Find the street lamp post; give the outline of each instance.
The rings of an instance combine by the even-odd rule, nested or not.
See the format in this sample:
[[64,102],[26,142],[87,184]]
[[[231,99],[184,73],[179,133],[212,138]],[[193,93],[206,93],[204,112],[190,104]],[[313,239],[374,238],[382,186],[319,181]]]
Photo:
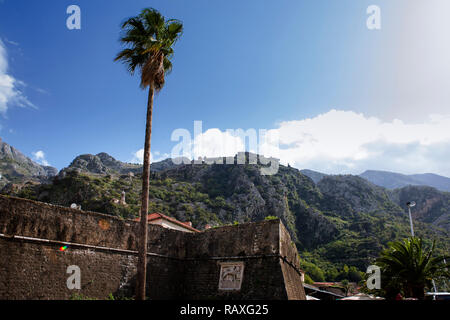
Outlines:
[[408,206],[409,218],[410,220],[411,234],[413,238],[414,236],[413,224],[412,219],[411,212],[411,208],[415,206],[417,204],[413,201],[411,202],[407,202],[406,205]]
[[[410,222],[411,232],[412,237],[414,237],[413,223],[412,222],[411,208],[415,206],[417,204],[413,201],[411,202],[407,202],[406,204],[408,208]],[[432,282],[435,293],[437,292],[437,291],[434,279],[432,279]],[[437,299],[436,298],[435,294],[434,296],[433,294],[433,300]]]

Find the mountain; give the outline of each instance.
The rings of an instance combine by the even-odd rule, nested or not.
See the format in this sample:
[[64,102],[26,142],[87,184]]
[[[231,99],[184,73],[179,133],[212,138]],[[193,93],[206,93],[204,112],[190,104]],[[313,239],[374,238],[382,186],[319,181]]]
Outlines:
[[389,198],[398,205],[403,207],[406,213],[406,203],[412,201],[416,202],[416,206],[411,209],[412,211],[413,218],[426,223],[429,223],[436,226],[450,231],[450,193],[446,192],[442,192],[432,187],[426,186],[408,186],[403,188],[393,190],[388,192]]
[[425,173],[427,174],[414,174],[409,176],[415,179],[415,180],[420,181],[422,185],[425,185],[430,186],[442,191],[450,192],[450,178],[430,173]]
[[[278,174],[266,176],[260,175],[260,165],[240,164],[190,164],[176,165],[169,159],[159,163],[151,164],[159,170],[151,172],[150,199],[150,212],[160,212],[184,221],[191,221],[196,228],[202,229],[208,224],[214,226],[264,220],[276,217],[282,220],[300,252],[304,269],[316,281],[347,279],[360,279],[360,271],[364,271],[386,246],[388,242],[409,236],[409,221],[403,202],[407,199],[416,199],[417,205],[413,211],[415,231],[430,245],[432,239],[437,239],[438,252],[442,252],[450,243],[448,210],[450,203],[447,194],[431,188],[425,190],[409,187],[392,191],[374,184],[358,176],[346,175],[324,175],[317,183],[297,169],[280,165]],[[127,218],[136,218],[140,209],[141,177],[140,166],[123,163],[106,154],[79,156],[49,184],[24,185],[14,189],[3,189],[3,193],[65,206],[77,203],[85,210],[90,210]],[[118,204],[122,191],[125,191],[126,204]]]
[[[414,200],[417,204],[412,211],[416,235],[423,237],[428,245],[436,238],[438,252],[445,252],[450,244],[450,194],[431,187],[421,186],[410,186],[392,190],[376,185],[361,177],[350,175],[327,175],[309,170],[300,171],[294,168],[280,165],[278,173],[274,175],[260,175],[261,166],[249,164],[247,152],[245,164],[237,164],[237,155],[234,164],[176,164],[170,159],[152,163],[149,212],[162,212],[182,221],[191,221],[196,228],[203,229],[206,225],[217,226],[276,218],[281,219],[288,230],[302,257],[302,267],[314,281],[330,281],[346,279],[357,281],[361,279],[361,273],[379,254],[388,242],[409,236],[409,221],[404,202]],[[142,165],[120,162],[104,152],[94,155],[87,154],[76,157],[69,166],[56,175],[56,169],[38,165],[7,144],[2,143],[0,163],[10,182],[0,193],[66,206],[76,203],[84,210],[96,211],[125,218],[137,218],[140,206]],[[125,204],[118,201],[125,190]],[[30,179],[33,183],[23,183]]]
[[342,212],[340,214],[353,214],[362,212],[369,213],[373,215],[380,214],[384,212],[388,212],[399,217],[402,213],[401,208],[394,205],[390,202],[388,191],[384,188],[375,185],[358,176],[348,175],[334,175],[328,176],[320,180],[317,185],[320,191],[326,196],[328,196],[333,204],[333,210]]
[[54,176],[58,173],[57,169],[50,166],[43,166],[33,161],[29,158],[13,147],[4,142],[0,139],[0,189],[9,183],[22,183],[28,181],[43,182]]
[[305,175],[312,179],[315,183],[317,183],[323,178],[327,176],[327,174],[325,174],[315,171],[308,169],[303,169],[299,171]]
[[[138,174],[142,172],[142,165],[122,162],[115,159],[108,154],[103,152],[96,155],[86,154],[76,157],[68,167],[61,170],[60,175],[63,176],[72,171],[76,171],[80,173],[97,174],[101,175],[106,174],[115,175]],[[159,162],[155,162],[151,164],[151,171],[157,172],[178,166],[172,162],[172,159],[167,159]]]
[[75,158],[72,162],[68,167],[61,170],[60,175],[63,175],[71,171],[76,171],[79,173],[104,174],[119,174],[138,173],[142,172],[142,165],[134,164],[130,164],[119,161],[115,159],[111,156],[106,153],[100,153],[96,155],[88,154],[81,155]]
[[368,170],[361,174],[360,176],[366,179],[375,184],[389,189],[393,189],[400,188],[410,185],[425,185],[433,187],[439,190],[444,191],[450,192],[450,178],[445,177],[434,174],[429,173],[425,174],[421,174],[407,175],[396,173],[384,171]]
[[[450,192],[450,178],[431,173],[406,175],[398,173],[385,171],[373,170],[368,170],[358,176],[367,180],[376,185],[389,189],[394,189],[414,185],[430,186],[442,191]],[[316,183],[328,175],[323,173],[307,169],[303,169],[301,172],[312,179]]]
[[[443,189],[447,178],[433,174],[423,174],[407,176],[396,173],[387,172],[387,175],[378,175],[379,172],[386,173],[381,171],[367,171],[363,174],[359,176],[348,175],[344,176],[334,175],[328,175],[310,170],[301,170],[301,172],[313,179],[323,193],[334,194],[340,197],[346,197],[346,203],[350,202],[358,210],[366,210],[373,211],[374,208],[365,207],[364,204],[369,205],[385,202],[387,198],[401,209],[400,214],[406,213],[406,203],[410,201],[415,201],[416,205],[413,210],[413,216],[420,221],[432,224],[450,231],[450,193],[438,190],[439,188],[422,185],[412,185],[412,182],[418,183],[419,178],[423,184],[429,183],[430,185],[439,183]],[[393,188],[381,187],[388,182],[382,180],[382,176],[394,178],[398,183],[390,185]],[[370,181],[367,177],[372,177],[374,181]],[[405,186],[399,187],[401,181]],[[350,193],[353,197],[351,198],[347,197]],[[361,181],[367,179],[369,183]]]

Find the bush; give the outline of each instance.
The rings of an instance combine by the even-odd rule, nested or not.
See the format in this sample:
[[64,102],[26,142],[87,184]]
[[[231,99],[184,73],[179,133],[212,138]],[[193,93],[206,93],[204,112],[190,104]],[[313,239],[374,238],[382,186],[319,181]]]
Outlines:
[[303,263],[301,265],[307,275],[309,275],[314,282],[324,282],[325,280],[325,275],[323,271],[318,267],[314,264],[306,261],[303,261]]
[[313,284],[314,282],[309,275],[305,274],[304,281],[304,283],[309,284]]

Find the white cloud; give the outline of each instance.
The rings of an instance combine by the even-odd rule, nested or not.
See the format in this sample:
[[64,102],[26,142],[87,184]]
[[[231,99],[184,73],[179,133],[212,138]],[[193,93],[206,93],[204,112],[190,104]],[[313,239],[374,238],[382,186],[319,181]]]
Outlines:
[[[144,153],[144,149],[143,148],[133,153],[133,157],[129,162],[133,163],[137,163],[142,164],[143,162]],[[155,151],[153,154],[151,151],[150,156],[150,162],[157,162],[168,158],[169,156],[170,155],[165,153],[163,154],[159,153],[161,152]]]
[[40,88],[34,88],[36,91],[37,92],[41,94],[49,95],[50,94],[47,90]]
[[[450,167],[447,162],[450,157],[450,115],[432,115],[418,123],[407,123],[400,120],[386,121],[351,111],[329,110],[331,111],[309,119],[280,122],[276,128],[268,130],[268,134],[279,140],[265,141],[258,138],[258,153],[267,157],[272,156],[280,159],[281,164],[288,164],[300,169],[307,168],[333,174],[347,173],[358,174],[368,169],[393,171],[403,173],[421,173],[430,172],[450,176]],[[242,138],[217,129],[209,129],[201,135],[197,136],[195,141],[202,140],[202,155],[210,157],[221,156],[229,156],[245,150],[245,144]]]
[[45,166],[50,166],[50,165],[46,159],[45,153],[41,150],[32,153],[34,160],[41,164]]
[[280,157],[282,162],[288,162],[298,168],[308,168],[331,173],[360,173],[367,169],[379,169],[410,173],[433,172],[450,175],[450,169],[448,165],[448,158],[442,151],[450,149],[450,116],[433,115],[419,123],[405,123],[400,120],[394,120],[390,122],[384,122],[379,119],[350,111],[342,111],[332,110],[326,113],[310,119],[282,122],[277,129],[280,139]]
[[8,59],[6,49],[2,41],[0,39],[0,114],[5,114],[9,107],[13,106],[26,107],[35,107],[26,97],[21,90],[25,85],[22,81],[16,79],[8,73]]
[[192,151],[196,158],[200,156],[205,157],[214,157],[233,156],[239,152],[245,150],[245,145],[243,139],[229,132],[223,132],[216,128],[212,128],[214,129],[209,129],[203,133],[195,137],[192,146]]
[[133,158],[128,162],[134,163],[138,163],[142,164],[143,163],[143,159],[144,149],[141,149],[133,153]]
[[11,40],[9,40],[6,38],[3,40],[9,44],[16,46],[19,46],[19,43]]
[[384,122],[377,118],[367,116],[350,111],[342,111],[333,110],[310,119],[282,122],[277,129],[280,139],[280,158],[283,163],[288,162],[298,168],[308,168],[331,173],[351,173],[356,174],[368,169],[376,169],[410,173],[434,172],[450,176],[450,168],[448,164],[450,153],[450,116],[433,115],[419,123],[407,123],[396,119],[390,122]]

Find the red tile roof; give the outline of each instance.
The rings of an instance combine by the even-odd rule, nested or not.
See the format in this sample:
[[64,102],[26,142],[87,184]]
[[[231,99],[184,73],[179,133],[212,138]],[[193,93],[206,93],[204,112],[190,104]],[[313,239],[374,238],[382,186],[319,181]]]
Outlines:
[[316,286],[333,286],[340,285],[340,282],[314,282],[313,284]]
[[[147,221],[150,222],[155,220],[162,219],[166,220],[183,227],[194,232],[201,232],[191,226],[191,222],[183,222],[179,221],[176,219],[165,215],[160,213],[152,213],[147,215]],[[140,221],[140,218],[137,218],[136,221]]]

